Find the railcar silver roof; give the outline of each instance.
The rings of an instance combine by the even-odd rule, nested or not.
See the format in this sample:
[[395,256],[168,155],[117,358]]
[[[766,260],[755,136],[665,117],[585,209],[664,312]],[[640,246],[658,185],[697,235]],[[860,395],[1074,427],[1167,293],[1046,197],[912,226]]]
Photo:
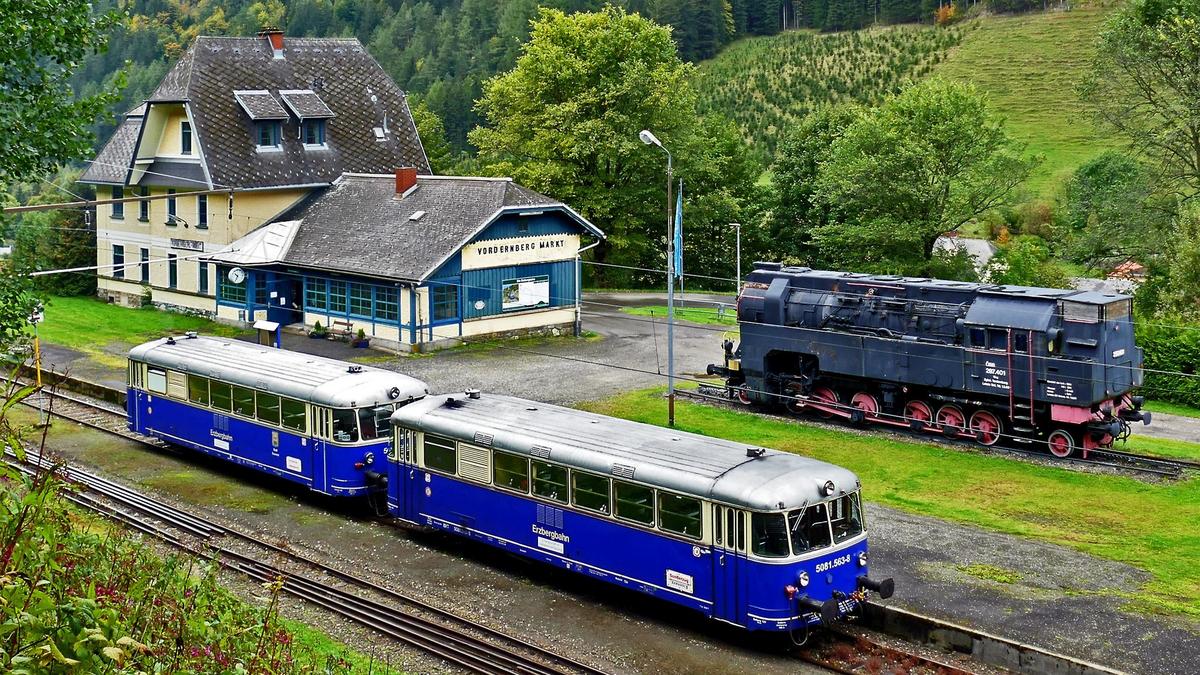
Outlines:
[[[348,372],[350,364],[332,359],[230,339],[198,336],[157,339],[132,348],[128,354],[131,359],[174,370],[186,372],[271,392],[320,405],[341,408],[362,407],[421,398],[429,392],[423,381],[399,373],[363,366],[361,373]],[[400,391],[394,399],[388,393],[394,388]]]
[[463,395],[433,395],[398,410],[392,417],[392,423],[477,444],[476,434],[492,435],[492,447],[519,454],[545,458],[573,467],[636,481],[753,510],[767,511],[793,508],[827,499],[820,490],[826,481],[834,481],[835,495],[856,489],[859,480],[849,469],[797,455],[768,449],[761,458],[747,457],[747,445],[522,399],[485,393],[476,400]]

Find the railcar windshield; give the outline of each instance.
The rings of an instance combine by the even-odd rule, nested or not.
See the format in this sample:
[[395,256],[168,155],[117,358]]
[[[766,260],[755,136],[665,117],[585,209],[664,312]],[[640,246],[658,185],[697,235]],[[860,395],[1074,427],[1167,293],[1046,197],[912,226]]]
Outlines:
[[852,539],[864,532],[864,521],[859,492],[853,492],[832,500],[794,509],[784,514],[753,513],[751,517],[752,549],[754,554],[765,557],[785,557],[789,555],[801,555]]
[[395,409],[391,403],[371,408],[358,409],[358,413],[361,430],[361,440],[374,440],[387,437],[389,433],[390,417]]
[[864,531],[864,522],[859,493],[854,493],[844,495],[836,500],[829,502],[830,514],[834,543],[839,543],[857,536]]
[[831,542],[827,503],[819,503],[802,509],[797,509],[788,513],[787,520],[793,554],[799,554],[829,546]]
[[338,442],[347,443],[358,442],[358,431],[356,411],[348,409],[333,409],[333,439]]

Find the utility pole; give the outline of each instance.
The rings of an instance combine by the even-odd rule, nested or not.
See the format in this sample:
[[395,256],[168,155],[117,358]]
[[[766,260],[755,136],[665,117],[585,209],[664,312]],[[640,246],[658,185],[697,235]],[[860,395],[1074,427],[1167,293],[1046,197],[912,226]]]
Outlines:
[[674,261],[674,226],[672,208],[673,161],[671,153],[651,131],[643,129],[638,136],[645,145],[655,145],[667,153],[667,178],[666,201],[667,229],[667,268],[668,304],[668,424],[674,427],[675,419],[675,401],[673,344],[674,314],[674,292],[675,284]]
[[735,252],[736,270],[736,282],[735,295],[740,295],[741,285],[741,267],[740,244],[740,234],[741,224],[736,222],[729,224],[735,228],[736,236]]

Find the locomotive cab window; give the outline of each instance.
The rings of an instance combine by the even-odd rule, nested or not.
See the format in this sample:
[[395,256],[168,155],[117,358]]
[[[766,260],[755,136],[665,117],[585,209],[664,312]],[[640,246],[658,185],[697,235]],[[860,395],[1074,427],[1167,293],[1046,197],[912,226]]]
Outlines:
[[524,457],[508,453],[496,451],[494,455],[493,464],[493,476],[494,484],[499,487],[524,493],[528,492],[529,480],[529,461]]
[[1028,353],[1029,350],[1028,345],[1029,341],[1027,333],[1014,333],[1013,338],[1013,352]]
[[452,475],[456,473],[457,463],[457,451],[455,443],[452,439],[426,434],[424,438],[423,449],[423,463],[425,467]]
[[1105,305],[1105,319],[1110,321],[1126,319],[1131,315],[1131,300],[1121,300]]
[[614,481],[614,510],[617,518],[647,525],[654,525],[654,490],[650,488],[620,481]]
[[568,500],[568,470],[564,467],[534,460],[532,460],[532,490],[535,495],[565,504]]
[[358,411],[361,430],[361,440],[373,440],[381,438],[386,438],[389,433],[389,420],[394,408],[390,403],[372,408],[363,408]]
[[766,514],[762,513],[751,513],[751,532],[752,552],[756,555],[771,558],[787,557],[789,553],[788,531],[783,514],[779,513]]
[[834,543],[839,543],[860,535],[864,529],[862,512],[858,492],[841,496],[829,504]]
[[151,393],[163,394],[167,394],[167,377],[166,370],[161,368],[149,367],[147,370],[147,376],[146,380],[147,388]]
[[1077,302],[1065,301],[1061,301],[1061,313],[1064,320],[1085,323],[1098,323],[1100,319],[1100,314],[1101,306],[1097,305]]
[[970,328],[969,333],[970,345],[974,347],[986,348],[986,331],[982,328]]
[[332,430],[333,440],[342,443],[353,443],[358,441],[358,435],[357,416],[355,410],[343,409],[333,409],[333,428]]
[[686,496],[660,492],[658,496],[658,508],[659,526],[662,530],[682,535],[694,539],[701,539],[703,532],[700,500]]
[[989,346],[990,350],[1007,351],[1009,346],[1009,338],[1007,330],[1003,329],[988,329]]
[[788,515],[788,527],[793,553],[797,555],[810,551],[828,547],[831,543],[831,539],[826,504],[820,503],[805,508],[793,510]]
[[573,503],[581,508],[606,514],[609,513],[610,489],[609,478],[587,474],[572,472],[573,487],[572,492]]
[[206,406],[209,404],[209,382],[206,378],[189,375],[187,379],[188,381],[188,401]]

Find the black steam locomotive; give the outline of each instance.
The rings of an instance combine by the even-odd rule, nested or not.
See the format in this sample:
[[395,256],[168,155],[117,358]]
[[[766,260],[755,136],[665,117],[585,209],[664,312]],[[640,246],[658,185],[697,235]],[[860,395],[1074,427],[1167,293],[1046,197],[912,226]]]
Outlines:
[[1059,458],[1104,448],[1128,434],[1132,420],[1150,424],[1150,414],[1141,411],[1142,399],[1129,393],[1142,383],[1142,351],[1135,345],[1130,296],[1057,289],[1008,286],[816,270],[757,262],[738,299],[741,345],[726,341],[724,364],[708,366],[709,374],[725,377],[730,394],[743,402],[865,423],[892,425],[954,437],[973,438],[982,445],[1038,442]]

